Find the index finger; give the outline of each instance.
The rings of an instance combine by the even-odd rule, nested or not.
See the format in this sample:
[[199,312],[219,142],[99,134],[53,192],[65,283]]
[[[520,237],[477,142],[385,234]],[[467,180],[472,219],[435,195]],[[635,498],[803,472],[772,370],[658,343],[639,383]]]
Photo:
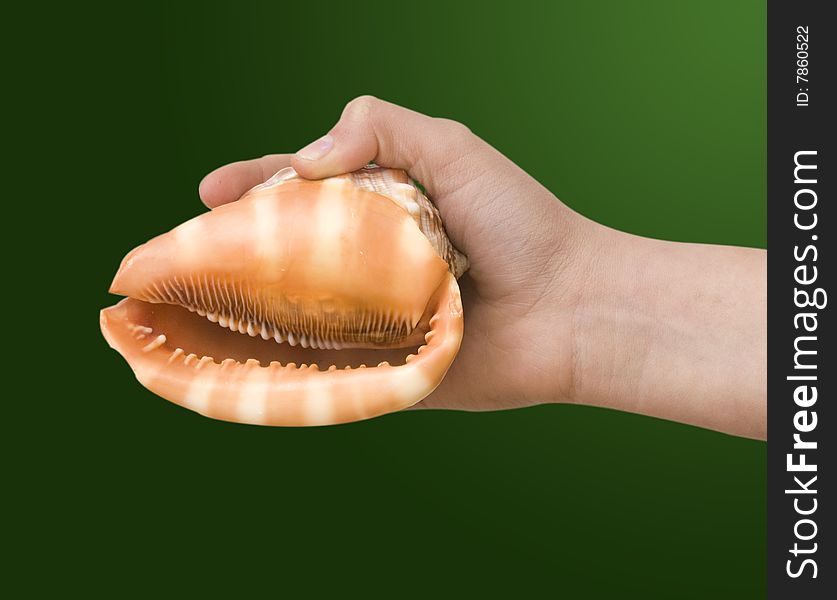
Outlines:
[[254,159],[230,163],[214,170],[204,177],[199,186],[199,194],[201,199],[210,209],[237,200],[246,192],[253,187],[265,181],[278,171],[291,165],[291,154],[273,154]]

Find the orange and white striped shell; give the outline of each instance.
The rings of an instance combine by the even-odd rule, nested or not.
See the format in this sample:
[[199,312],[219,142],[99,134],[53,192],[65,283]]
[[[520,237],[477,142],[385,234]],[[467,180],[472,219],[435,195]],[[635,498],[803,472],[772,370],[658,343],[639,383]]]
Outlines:
[[200,215],[136,248],[124,258],[110,291],[128,297],[101,312],[101,329],[108,343],[126,359],[142,385],[166,399],[210,417],[244,423],[271,425],[323,425],[359,420],[406,408],[420,401],[438,386],[458,352],[463,332],[462,306],[456,279],[467,267],[467,259],[450,244],[435,208],[402,170],[369,167],[353,173],[317,181],[300,179],[292,168],[284,169],[236,201]]

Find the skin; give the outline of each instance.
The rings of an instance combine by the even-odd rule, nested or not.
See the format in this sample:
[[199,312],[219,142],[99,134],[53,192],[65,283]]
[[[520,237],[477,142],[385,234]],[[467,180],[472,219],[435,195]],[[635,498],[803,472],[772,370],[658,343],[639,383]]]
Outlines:
[[225,165],[206,176],[200,186],[200,196],[210,208],[237,200],[244,192],[290,164],[305,178],[317,179],[358,169],[372,160],[383,166],[402,168],[423,184],[440,211],[452,242],[470,258],[471,269],[460,281],[466,321],[465,334],[459,355],[441,385],[418,407],[472,410],[494,410],[557,402],[593,405],[659,417],[746,437],[766,439],[766,251],[746,248],[670,242],[646,238],[610,229],[574,212],[511,161],[458,122],[426,116],[366,95],[349,103],[331,132],[293,155],[279,154]]

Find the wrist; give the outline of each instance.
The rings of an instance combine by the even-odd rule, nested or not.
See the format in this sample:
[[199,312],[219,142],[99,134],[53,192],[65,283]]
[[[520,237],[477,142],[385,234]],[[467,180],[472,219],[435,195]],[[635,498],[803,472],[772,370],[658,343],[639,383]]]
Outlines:
[[765,355],[766,351],[765,252],[751,249],[663,241],[639,237],[600,227],[591,238],[597,255],[589,264],[590,273],[573,317],[574,354],[573,402],[630,411],[753,437],[763,436]]
[[588,231],[583,253],[577,262],[578,268],[584,270],[575,277],[579,282],[579,294],[574,306],[572,322],[573,367],[571,393],[568,399],[571,403],[617,408],[630,410],[631,400],[639,390],[648,352],[653,345],[657,326],[655,292],[659,287],[656,280],[660,275],[648,266],[648,257],[655,252],[654,241],[621,232],[594,223]]

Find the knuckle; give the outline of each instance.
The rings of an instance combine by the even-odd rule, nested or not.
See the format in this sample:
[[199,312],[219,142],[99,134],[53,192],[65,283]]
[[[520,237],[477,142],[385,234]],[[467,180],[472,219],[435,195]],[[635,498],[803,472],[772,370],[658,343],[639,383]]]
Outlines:
[[473,137],[473,134],[469,127],[458,121],[446,118],[437,118],[437,120],[445,132],[454,139],[460,141],[464,141]]
[[380,101],[375,96],[369,95],[362,95],[350,101],[346,106],[343,113],[346,116],[354,118],[364,119],[368,118]]

